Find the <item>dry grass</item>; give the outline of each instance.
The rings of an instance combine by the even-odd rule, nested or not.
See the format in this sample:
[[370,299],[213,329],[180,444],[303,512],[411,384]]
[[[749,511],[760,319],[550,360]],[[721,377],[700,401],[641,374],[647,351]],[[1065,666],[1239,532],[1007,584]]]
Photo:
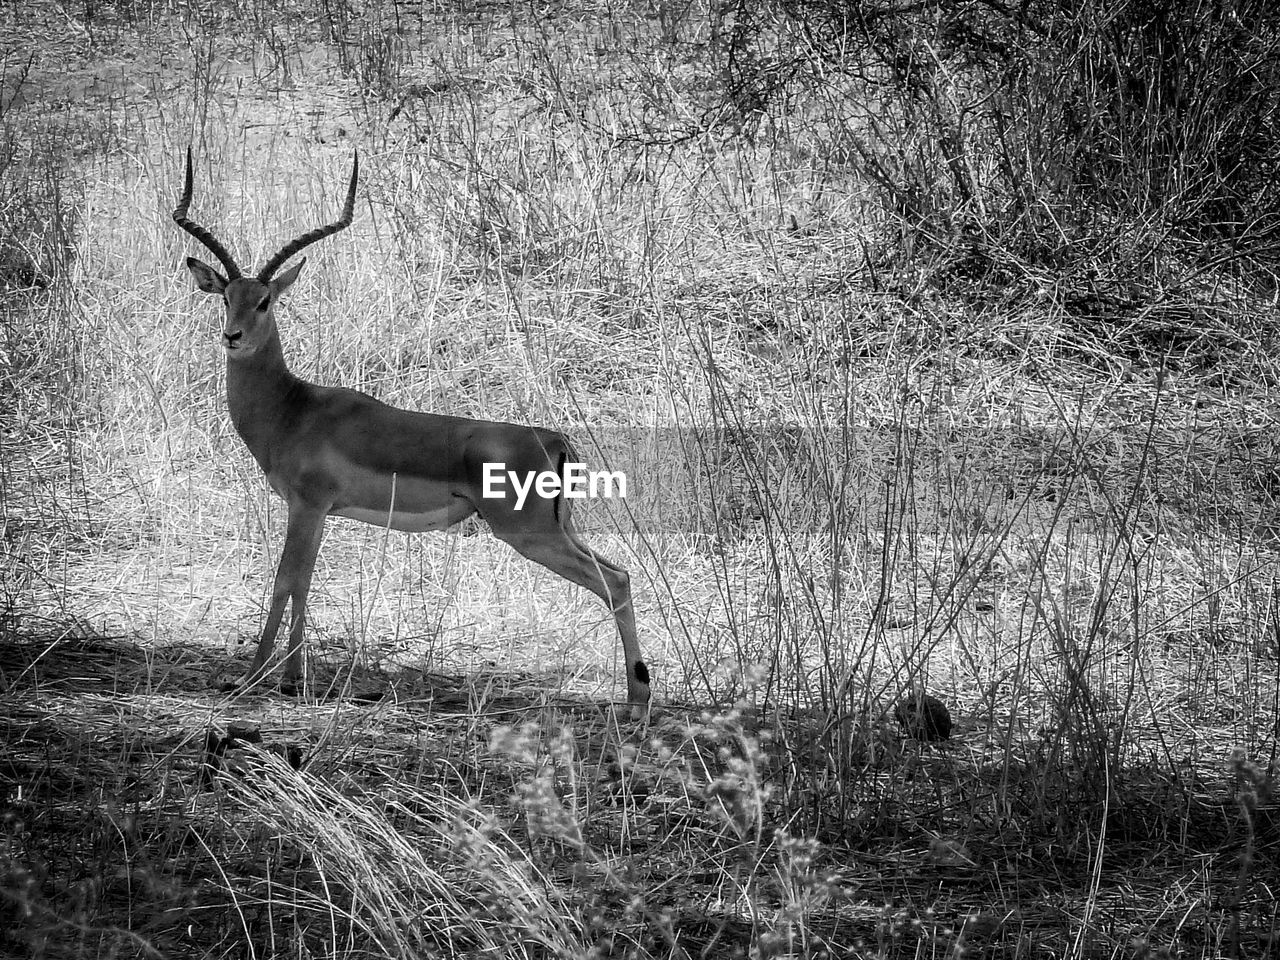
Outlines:
[[[1273,347],[1269,308],[1223,277],[1111,322],[1084,323],[1049,276],[1035,297],[956,282],[944,257],[870,257],[896,229],[839,152],[839,86],[743,129],[676,138],[717,102],[705,7],[526,9],[253,2],[230,9],[131,3],[88,10],[34,3],[0,10],[9,45],[0,100],[2,388],[0,680],[5,841],[0,848],[0,951],[35,956],[1215,957],[1276,955],[1278,665]],[[475,526],[417,538],[331,521],[310,607],[311,697],[214,693],[261,625],[284,515],[225,417],[216,306],[189,289],[190,240],[169,221],[188,142],[198,157],[195,207],[246,262],[335,211],[352,147],[363,159],[357,224],[314,251],[281,316],[286,355],[301,376],[356,387],[401,406],[555,426],[633,483],[628,502],[593,504],[579,526],[631,571],[660,713],[647,731],[621,728],[606,709],[621,669],[612,623],[595,600],[530,566]],[[890,718],[895,699],[917,682],[950,704],[957,732],[941,746],[905,741]]]

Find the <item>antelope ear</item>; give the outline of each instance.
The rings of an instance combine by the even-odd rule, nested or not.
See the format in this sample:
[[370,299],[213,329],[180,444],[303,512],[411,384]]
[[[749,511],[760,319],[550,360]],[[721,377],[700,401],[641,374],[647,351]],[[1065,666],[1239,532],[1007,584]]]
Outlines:
[[271,282],[275,296],[283,295],[296,280],[300,272],[306,261],[306,257],[302,257],[295,265]]
[[198,287],[203,292],[211,294],[222,294],[228,284],[228,280],[217,271],[195,257],[187,257],[186,265],[194,277]]

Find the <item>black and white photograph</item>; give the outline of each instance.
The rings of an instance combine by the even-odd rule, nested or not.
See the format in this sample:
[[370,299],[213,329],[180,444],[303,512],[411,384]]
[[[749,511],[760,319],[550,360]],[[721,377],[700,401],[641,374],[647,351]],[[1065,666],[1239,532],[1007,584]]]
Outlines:
[[1280,4],[1251,0],[0,0],[0,960],[1280,960]]

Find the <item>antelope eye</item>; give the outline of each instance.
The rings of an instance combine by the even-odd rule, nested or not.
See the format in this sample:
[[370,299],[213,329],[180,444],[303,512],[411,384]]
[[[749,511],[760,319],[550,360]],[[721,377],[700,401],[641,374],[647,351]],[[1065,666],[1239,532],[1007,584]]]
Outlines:
[[265,312],[268,308],[270,304],[270,297],[264,297],[257,306],[257,310],[260,312]]

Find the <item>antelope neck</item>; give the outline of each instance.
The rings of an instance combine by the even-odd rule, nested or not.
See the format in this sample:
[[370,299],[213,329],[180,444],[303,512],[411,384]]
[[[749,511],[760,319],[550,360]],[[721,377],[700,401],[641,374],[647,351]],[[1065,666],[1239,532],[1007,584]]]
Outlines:
[[285,362],[278,334],[274,333],[253,352],[240,350],[227,352],[226,383],[228,408],[234,426],[256,460],[266,469],[281,438],[286,435],[293,420],[292,409],[299,401],[304,382],[289,371]]

